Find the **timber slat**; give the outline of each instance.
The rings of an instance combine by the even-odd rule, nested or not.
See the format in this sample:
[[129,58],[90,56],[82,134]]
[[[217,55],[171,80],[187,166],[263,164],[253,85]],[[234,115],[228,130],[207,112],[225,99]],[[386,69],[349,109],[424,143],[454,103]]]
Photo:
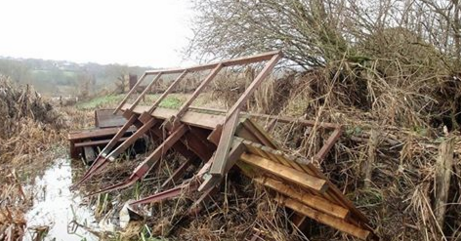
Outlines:
[[[78,148],[78,147],[82,147],[95,146],[107,144],[109,143],[111,139],[106,139],[104,140],[90,141],[75,143],[74,146]],[[122,142],[126,140],[129,137],[121,137],[118,142]]]
[[253,154],[243,153],[240,157],[241,160],[258,168],[280,177],[284,179],[295,183],[299,185],[321,193],[325,192],[329,188],[325,180],[314,177],[277,163],[262,157]]
[[335,228],[346,233],[364,240],[368,240],[370,235],[370,231],[362,229],[362,228],[354,225],[345,221],[339,218],[334,217],[318,211],[303,204],[302,203],[290,198],[286,198],[280,196],[276,197],[276,201],[290,208],[311,218],[319,222]]
[[253,180],[280,193],[295,199],[313,208],[326,213],[332,216],[342,219],[346,219],[350,211],[347,209],[332,203],[318,196],[301,192],[282,182],[271,178],[265,177],[257,178]]
[[[119,129],[120,128],[116,127],[114,128],[107,128],[101,129],[87,130],[76,132],[70,132],[68,135],[68,140],[72,141],[76,140],[85,139],[90,139],[100,137],[116,135]],[[126,131],[131,132],[133,132],[137,129],[135,127],[131,127]]]

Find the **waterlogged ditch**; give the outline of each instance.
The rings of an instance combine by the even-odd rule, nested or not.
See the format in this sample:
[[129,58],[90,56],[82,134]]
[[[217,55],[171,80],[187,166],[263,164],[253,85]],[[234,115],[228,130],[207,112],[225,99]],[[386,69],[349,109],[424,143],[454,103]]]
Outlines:
[[[82,227],[77,227],[73,221],[91,227],[96,225],[92,210],[87,206],[82,204],[82,196],[78,193],[71,192],[69,188],[72,184],[72,172],[71,161],[65,158],[55,159],[52,166],[47,169],[42,176],[36,176],[34,185],[30,185],[28,189],[33,192],[33,199],[32,206],[26,215],[27,224],[28,230],[23,240],[34,240],[39,234],[45,240],[67,241],[82,240],[97,240],[96,237]],[[41,229],[42,232],[36,231]]]

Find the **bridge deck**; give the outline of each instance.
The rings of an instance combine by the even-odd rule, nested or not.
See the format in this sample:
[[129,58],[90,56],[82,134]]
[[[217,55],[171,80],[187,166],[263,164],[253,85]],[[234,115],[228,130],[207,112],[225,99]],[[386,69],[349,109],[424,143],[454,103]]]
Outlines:
[[[200,196],[189,209],[190,214],[201,210],[201,204],[208,201],[219,188],[224,177],[231,168],[235,168],[255,182],[268,188],[276,201],[281,205],[293,210],[295,214],[293,222],[299,227],[307,217],[364,240],[374,237],[367,218],[332,184],[310,160],[322,161],[341,135],[342,128],[334,124],[246,113],[240,111],[250,96],[269,74],[282,56],[282,52],[276,51],[254,56],[241,58],[187,68],[146,71],[135,86],[119,104],[115,112],[121,111],[127,120],[95,160],[78,185],[84,182],[103,169],[139,138],[147,134],[159,143],[133,171],[129,178],[118,184],[104,188],[89,195],[107,192],[128,187],[141,180],[152,170],[158,168],[163,156],[170,150],[180,153],[186,160],[161,186],[161,192],[130,203],[133,205],[156,202],[177,197],[188,192],[198,193]],[[226,67],[260,62],[267,61],[262,69],[228,111],[192,107],[191,104],[221,70]],[[318,152],[309,158],[295,156],[282,148],[261,128],[250,118],[269,118],[276,122],[292,122],[313,127],[313,131],[322,129],[330,134]],[[178,110],[159,108],[160,104],[187,74],[204,70],[210,71],[197,88],[182,105]],[[151,106],[139,106],[141,100],[162,75],[180,74]],[[129,98],[144,79],[153,74],[153,79],[136,98],[133,103],[127,103]],[[186,179],[182,176],[187,167],[192,164],[201,167],[192,178]],[[118,142],[133,125],[138,129],[118,146]]]

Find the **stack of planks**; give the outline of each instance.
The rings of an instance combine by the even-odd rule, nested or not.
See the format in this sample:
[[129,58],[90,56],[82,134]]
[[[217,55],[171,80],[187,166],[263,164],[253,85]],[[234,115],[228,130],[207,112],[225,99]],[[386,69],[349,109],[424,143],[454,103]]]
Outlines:
[[312,219],[364,240],[372,238],[373,232],[368,224],[369,220],[339,191],[337,187],[333,184],[308,160],[290,155],[275,144],[270,137],[251,120],[245,120],[241,124],[244,128],[236,132],[235,142],[241,141],[245,147],[245,151],[241,155],[236,164],[244,174],[252,178],[255,182],[268,188],[274,195],[276,201],[282,205],[291,209],[298,214]]

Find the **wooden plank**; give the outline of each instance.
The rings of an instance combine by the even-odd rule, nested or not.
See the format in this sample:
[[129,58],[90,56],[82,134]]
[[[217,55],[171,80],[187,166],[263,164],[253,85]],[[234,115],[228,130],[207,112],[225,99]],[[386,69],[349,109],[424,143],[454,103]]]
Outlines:
[[[73,140],[73,141],[77,140],[86,139],[91,139],[101,137],[110,136],[114,135],[118,132],[119,128],[118,127],[116,128],[111,128],[99,129],[87,130],[71,132],[68,135],[68,140]],[[137,128],[131,127],[127,130],[130,132],[134,132]]]
[[219,176],[223,176],[225,170],[227,159],[232,143],[239,118],[239,110],[237,110],[226,122],[223,127],[223,130],[220,139],[219,144],[217,148],[214,161],[210,170],[210,174]]
[[242,124],[249,132],[259,143],[272,148],[276,149],[280,149],[280,147],[274,142],[272,138],[263,131],[262,130],[257,128],[257,124],[256,126],[250,119],[247,119],[246,121],[242,123]]
[[264,61],[271,59],[274,55],[278,55],[281,57],[283,54],[279,51],[272,51],[274,52],[269,52],[256,55],[243,57],[227,60],[221,61],[217,63],[213,63],[209,64],[195,66],[186,68],[171,69],[153,70],[144,72],[149,75],[156,74],[162,72],[165,74],[174,74],[184,72],[182,71],[187,70],[190,72],[195,72],[214,68],[218,65],[221,64],[226,67],[230,66],[247,64]]
[[277,196],[275,200],[285,206],[295,211],[303,214],[316,221],[324,224],[363,240],[367,240],[371,235],[370,231],[361,228],[345,221],[345,220],[337,218],[321,212],[317,211],[314,209],[302,204],[302,203],[290,198],[285,198],[281,196]]
[[[295,162],[298,163],[299,168],[300,166],[304,172],[312,176],[323,179],[325,179],[320,177],[317,174],[317,172],[310,170],[313,168],[317,169],[309,162],[305,162],[305,164],[300,163],[297,161]],[[282,151],[278,150],[271,150],[270,152],[277,158],[281,160],[285,160],[288,162],[293,162],[294,164],[294,161],[290,160],[292,161],[286,159],[286,156]],[[322,196],[333,203],[337,204],[341,204],[341,201],[334,197],[330,194],[330,190],[322,194]]]
[[[226,163],[224,173],[228,173],[230,170],[236,163],[242,154],[246,151],[246,147],[243,143],[243,139],[236,137],[233,142],[232,147],[230,151],[228,156],[228,160]],[[221,176],[211,175],[207,175],[209,176],[205,180],[200,186],[198,190],[200,191],[202,190],[206,190],[213,186],[215,186],[221,182],[222,178]],[[215,156],[213,155],[207,163],[211,166],[214,160]],[[205,171],[209,171],[206,168]]]
[[270,148],[266,146],[260,146],[260,150],[264,151],[269,158],[269,159],[273,160],[277,160],[287,166],[289,166],[293,168],[298,171],[305,172],[297,163],[290,161],[284,158],[281,158],[273,154],[270,150],[272,148]]
[[[114,148],[117,143],[121,141],[122,137],[126,134],[128,130],[133,124],[136,120],[137,119],[135,115],[132,115],[128,120],[118,131],[115,136],[112,137],[112,138],[103,149],[101,152],[101,154],[107,154]],[[125,138],[123,141],[126,140]]]
[[219,124],[216,127],[210,134],[206,139],[213,143],[217,146],[219,145],[219,141],[222,133],[223,126]]
[[243,140],[237,137],[236,137],[233,142],[233,144],[228,156],[228,161],[225,168],[225,173],[229,172],[229,170],[233,167],[240,157],[246,150],[245,144],[244,146],[243,144]]
[[138,166],[134,171],[130,178],[131,179],[135,177],[140,178],[144,177],[150,170],[154,166],[155,166],[159,159],[164,156],[167,151],[189,130],[186,125],[182,125],[176,129],[166,140],[162,142],[162,144],[155,149],[150,155],[146,157],[144,161],[138,165]]
[[[275,120],[277,122],[287,124],[295,124],[305,126],[311,126],[311,127],[315,126],[327,129],[337,129],[341,125],[330,123],[314,121],[296,118],[271,115],[245,112],[240,113],[241,118],[248,118],[269,119]],[[216,114],[224,115],[228,112],[226,110],[211,108],[199,107],[195,106],[191,106],[188,108],[192,111],[203,112],[211,114],[215,113]]]
[[351,201],[345,197],[343,193],[327,178],[325,176],[321,171],[316,168],[311,164],[309,165],[313,166],[309,169],[314,172],[316,177],[326,180],[327,183],[329,187],[329,195],[334,198],[337,202],[339,204],[347,208],[351,211],[351,214],[356,216],[357,217],[362,221],[366,223],[369,223],[369,219],[359,211]]
[[328,152],[333,146],[340,137],[342,133],[342,128],[338,128],[333,131],[333,132],[319,151],[314,157],[317,161],[321,162],[325,157]]
[[107,158],[115,158],[122,153],[129,147],[138,139],[144,135],[149,129],[155,125],[156,121],[157,120],[153,119],[151,121],[145,124],[141,127],[134,133],[123,142],[115,149],[107,155]]
[[95,115],[95,127],[102,128],[118,127],[122,126],[126,123],[126,119],[120,114],[113,114],[114,109],[98,109],[94,111]]
[[[226,112],[225,110],[211,109],[202,108],[190,106],[184,117],[180,119],[183,123],[187,120],[192,125],[209,129],[213,129],[219,124],[224,123],[225,118],[224,115]],[[320,122],[316,124],[316,122],[314,121],[305,120],[287,117],[272,116],[268,115],[253,114],[244,112],[240,112],[240,119],[244,119],[248,117],[265,118],[274,118],[283,123],[293,123],[301,125],[316,125],[323,128],[330,129],[334,129],[338,128],[338,125],[330,123],[324,123]],[[152,114],[153,117],[161,119],[166,119],[177,113],[177,110],[164,108],[157,108]],[[133,111],[138,114],[149,111],[149,106],[143,106],[137,105]],[[131,106],[127,104],[122,106],[121,110],[126,110]],[[194,118],[199,120],[203,118],[204,123],[198,122],[194,122]],[[205,118],[210,118],[213,120],[208,120]]]
[[244,153],[240,156],[240,160],[241,160],[258,168],[265,171],[282,178],[286,180],[297,184],[303,187],[322,193],[324,193],[328,188],[326,181],[309,175],[305,173],[290,168],[267,159],[253,154]]
[[[106,139],[104,140],[90,141],[75,143],[75,147],[83,147],[96,146],[103,145],[108,143],[113,139]],[[129,137],[123,137],[118,140],[118,142],[126,141],[125,140]]]
[[[296,162],[292,160],[294,158],[290,158],[288,161],[285,157],[281,156],[284,155],[280,150],[275,150],[280,148],[272,139],[269,135],[256,124],[252,120],[248,120],[242,123],[242,124],[248,132],[242,130],[239,134],[244,137],[248,138],[249,135],[254,136],[250,139],[255,139],[261,143],[262,143],[266,146],[263,146],[258,143],[250,143],[257,149],[253,149],[255,153],[281,163],[287,166],[291,166],[297,170],[307,172],[307,167]],[[275,155],[275,151],[282,153],[279,155]],[[244,144],[249,145],[249,141]],[[266,153],[261,153],[259,150],[260,150]]]
[[271,178],[265,177],[261,177],[253,180],[258,183],[270,188],[282,194],[301,202],[306,205],[310,206],[310,207],[323,212],[329,215],[334,216],[341,219],[347,219],[349,212],[349,210],[337,205],[332,203],[325,199],[318,196],[296,190],[282,182],[276,180]]

